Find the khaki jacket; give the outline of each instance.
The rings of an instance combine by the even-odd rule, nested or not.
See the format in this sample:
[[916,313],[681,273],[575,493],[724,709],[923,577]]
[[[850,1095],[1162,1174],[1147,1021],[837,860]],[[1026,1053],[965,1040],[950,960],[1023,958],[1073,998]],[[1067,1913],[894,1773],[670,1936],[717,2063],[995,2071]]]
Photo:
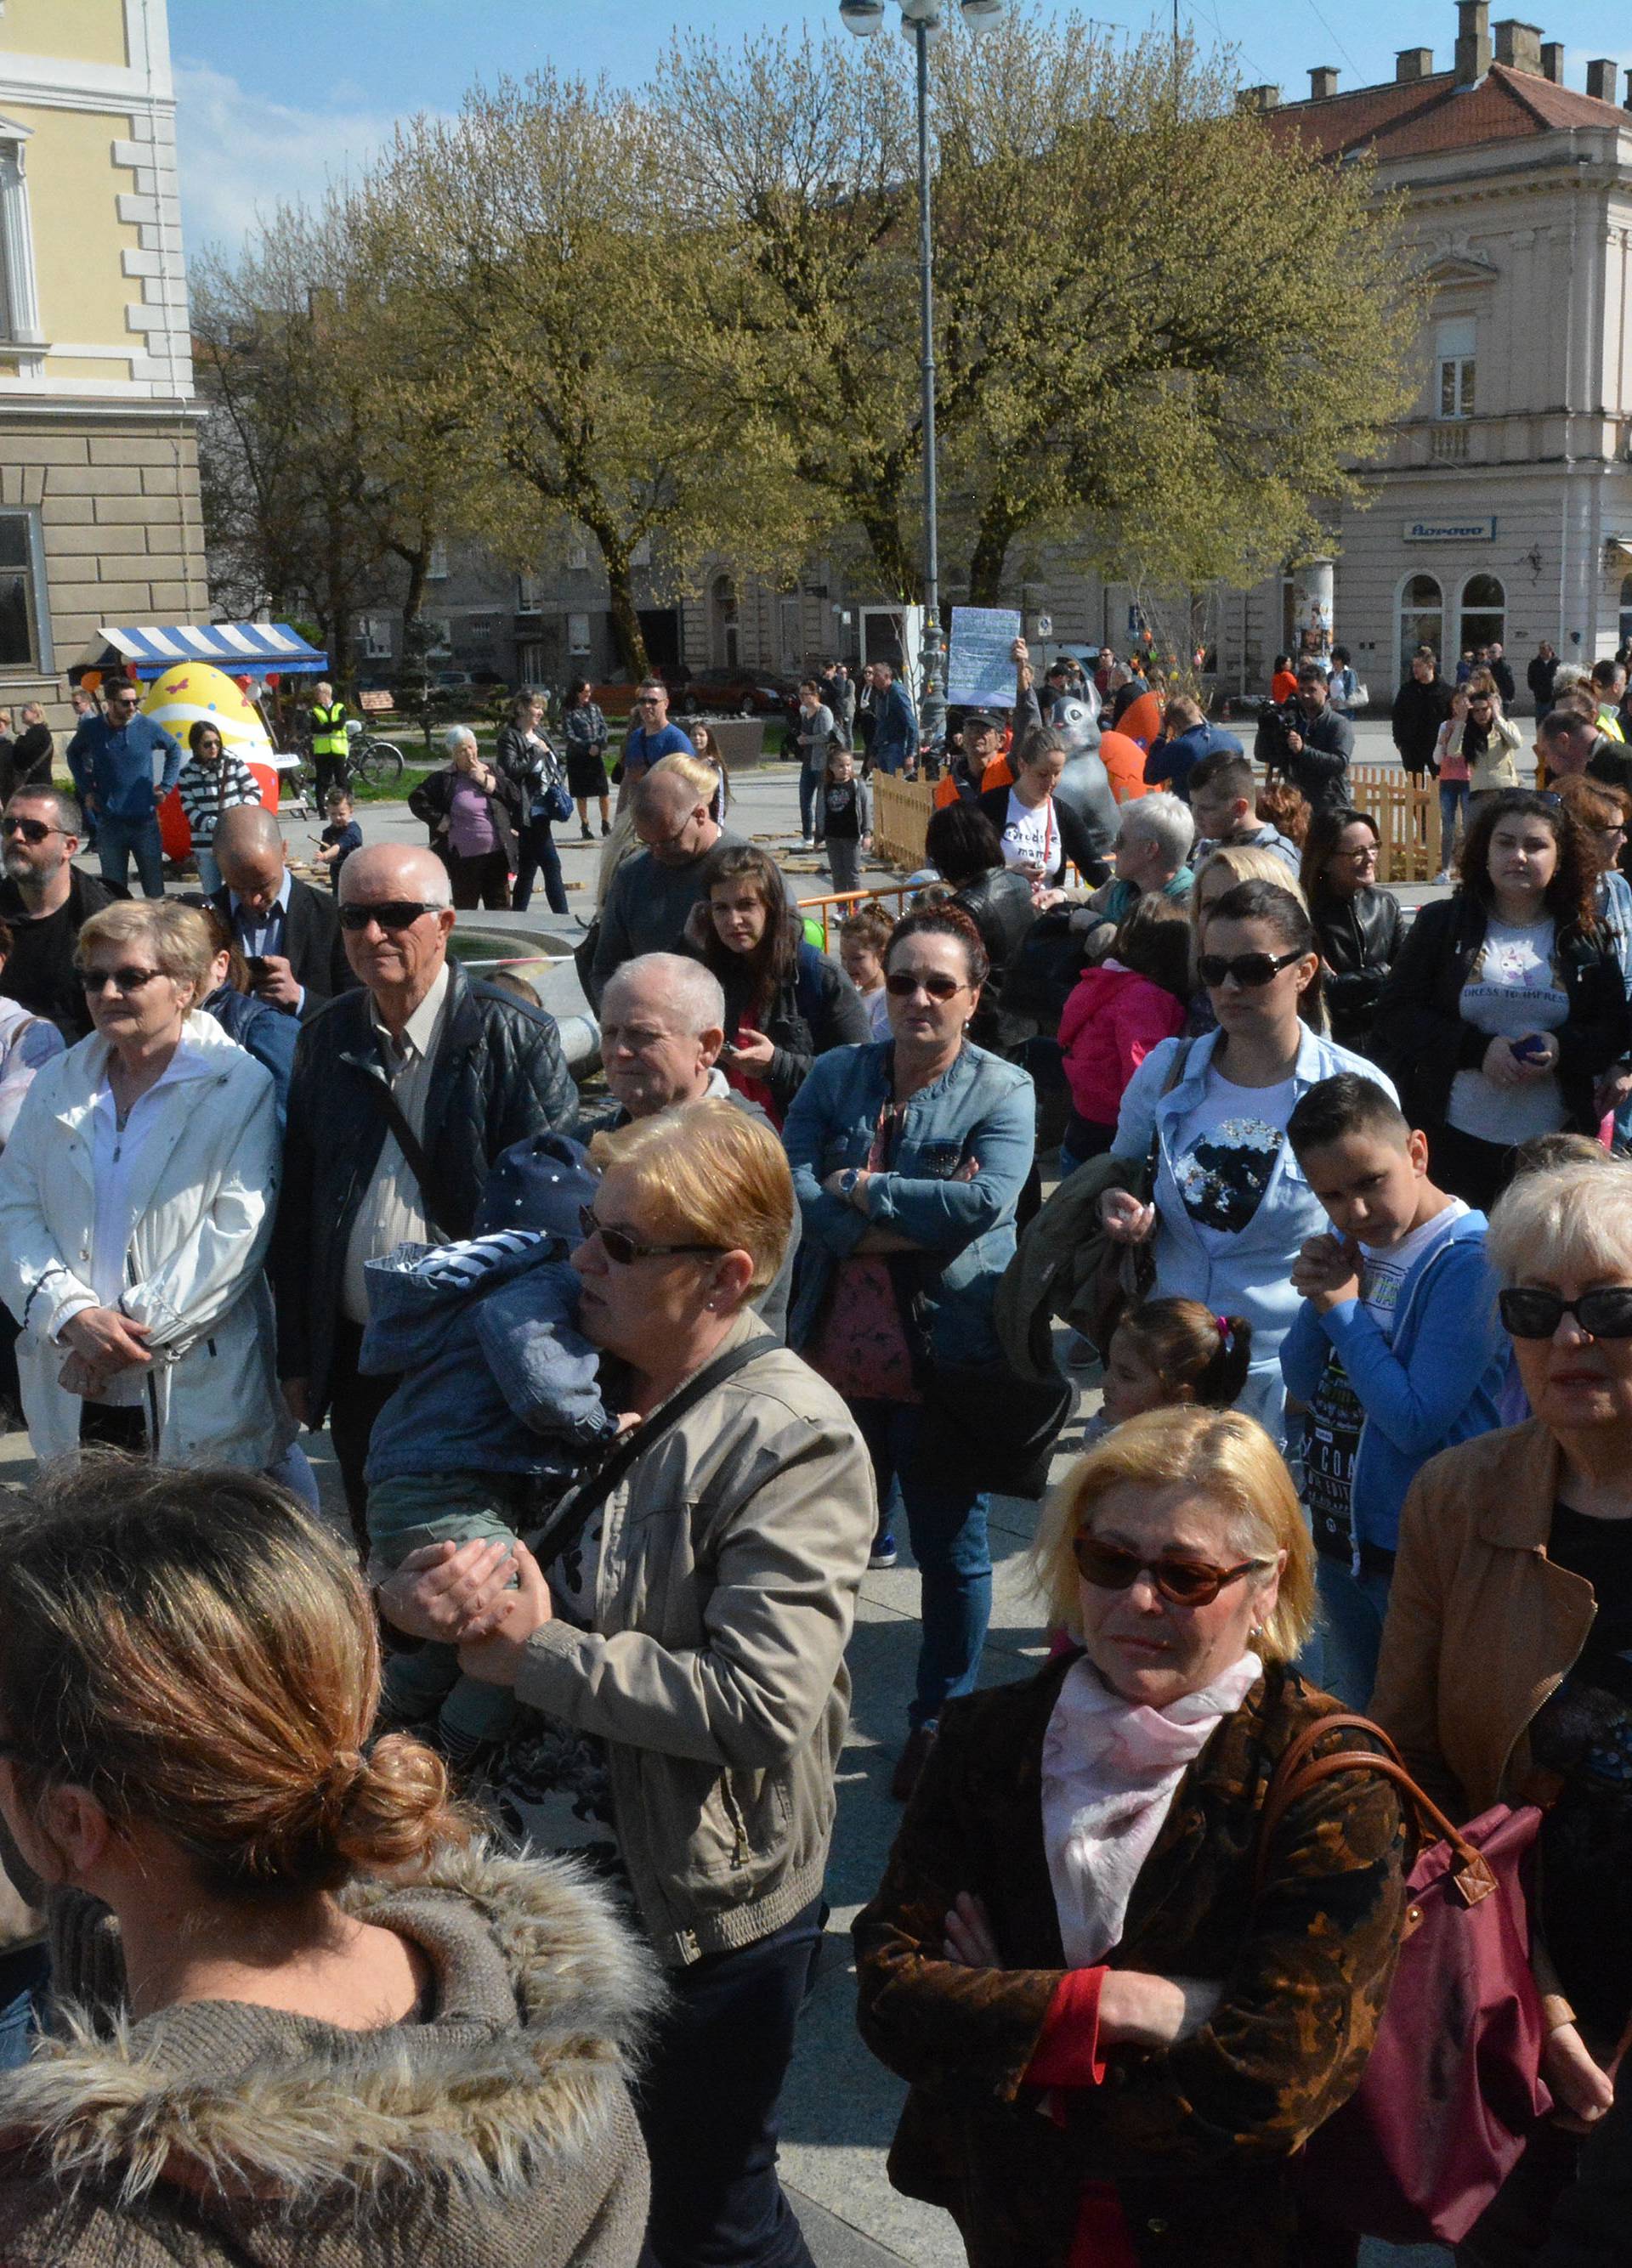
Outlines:
[[1496,1803],[1545,1800],[1555,1792],[1554,1781],[1532,1766],[1527,1727],[1582,1651],[1597,1610],[1591,1583],[1549,1561],[1546,1551],[1562,1471],[1559,1446],[1540,1422],[1533,1420],[1448,1449],[1423,1466],[1407,1497],[1371,1714],[1392,1734],[1423,1788],[1458,1822],[1473,1818]]
[[843,1660],[876,1519],[871,1462],[841,1398],[750,1314],[740,1319],[720,1350],[757,1335],[764,1352],[702,1399],[637,1458],[606,1502],[593,1631],[552,1620],[533,1636],[515,1688],[518,1699],[606,1742],[617,1837],[646,1926],[661,1957],[682,1963],[751,1943],[791,1920],[820,1893],[835,1808],[835,1770],[848,1718],[850,1683]]

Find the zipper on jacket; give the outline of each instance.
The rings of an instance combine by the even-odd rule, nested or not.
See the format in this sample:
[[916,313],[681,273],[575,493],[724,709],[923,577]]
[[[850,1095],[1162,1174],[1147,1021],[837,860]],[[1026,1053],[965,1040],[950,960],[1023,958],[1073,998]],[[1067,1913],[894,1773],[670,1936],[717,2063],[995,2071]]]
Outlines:
[[722,1800],[734,1830],[735,1842],[731,1863],[732,1872],[740,1871],[745,1862],[747,1844],[745,1826],[730,1786],[728,1773],[722,1773],[720,1782]]

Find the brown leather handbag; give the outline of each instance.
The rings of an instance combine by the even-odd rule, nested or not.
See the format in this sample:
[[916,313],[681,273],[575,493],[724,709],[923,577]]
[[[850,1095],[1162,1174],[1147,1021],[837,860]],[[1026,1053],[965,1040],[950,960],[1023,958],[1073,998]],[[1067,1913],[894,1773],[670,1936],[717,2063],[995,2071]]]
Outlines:
[[[1329,2228],[1403,2243],[1458,2243],[1473,2226],[1516,2163],[1533,2127],[1553,2107],[1540,2067],[1547,2028],[1531,1962],[1530,1877],[1541,1814],[1533,1807],[1495,1807],[1458,1830],[1416,1785],[1383,1729],[1357,1715],[1330,1714],[1289,1747],[1273,1776],[1258,1834],[1258,1889],[1262,1891],[1274,1832],[1290,1808],[1318,1784],[1348,1772],[1381,1773],[1398,1788],[1417,1838],[1397,1968],[1370,2060],[1356,2093],[1313,2135],[1301,2155],[1297,2185],[1311,2218]],[[1321,1742],[1336,1730],[1360,1731],[1378,1748],[1312,1755]]]

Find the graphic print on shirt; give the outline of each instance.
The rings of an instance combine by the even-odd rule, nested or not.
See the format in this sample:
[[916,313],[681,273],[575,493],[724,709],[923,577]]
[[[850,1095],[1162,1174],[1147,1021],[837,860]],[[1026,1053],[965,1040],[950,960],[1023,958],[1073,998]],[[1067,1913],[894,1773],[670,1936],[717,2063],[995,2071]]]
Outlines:
[[1337,1351],[1330,1348],[1306,1417],[1303,1448],[1303,1501],[1310,1514],[1316,1548],[1323,1555],[1349,1565],[1353,1548],[1353,1476],[1365,1414]]
[[1251,1223],[1266,1192],[1285,1137],[1283,1130],[1259,1118],[1245,1116],[1222,1119],[1203,1131],[1192,1146],[1175,1158],[1172,1174],[1189,1215],[1200,1226],[1220,1233],[1238,1233]]

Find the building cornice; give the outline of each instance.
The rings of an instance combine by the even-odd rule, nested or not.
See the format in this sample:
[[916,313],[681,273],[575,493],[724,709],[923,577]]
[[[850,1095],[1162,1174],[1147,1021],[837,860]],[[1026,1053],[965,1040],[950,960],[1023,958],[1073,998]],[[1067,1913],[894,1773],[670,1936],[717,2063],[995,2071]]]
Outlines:
[[199,403],[174,400],[107,399],[57,395],[47,401],[30,391],[0,389],[0,431],[20,425],[152,423],[202,423],[209,412]]

